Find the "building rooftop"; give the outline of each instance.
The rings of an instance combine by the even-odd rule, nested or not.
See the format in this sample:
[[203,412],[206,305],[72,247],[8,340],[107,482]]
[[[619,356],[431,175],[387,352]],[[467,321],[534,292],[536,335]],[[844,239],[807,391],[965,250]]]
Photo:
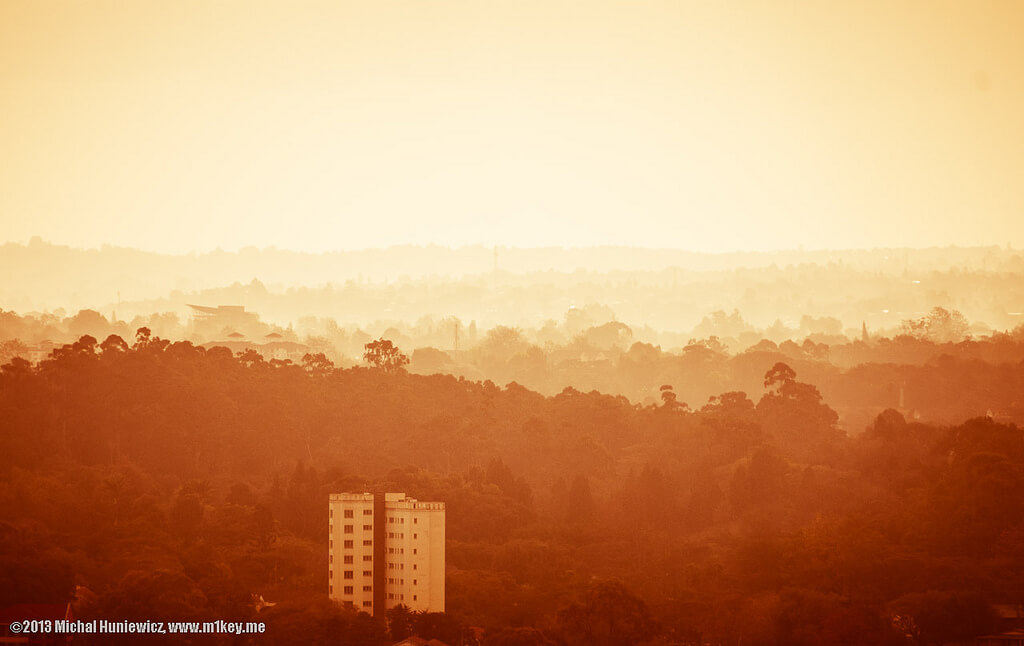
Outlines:
[[[387,492],[383,494],[384,496],[384,501],[407,509],[426,510],[445,510],[445,503],[441,502],[425,502],[409,497],[403,492]],[[373,494],[368,492],[363,493],[332,493],[329,497],[329,501],[368,501],[373,500]]]
[[245,312],[244,306],[238,305],[221,305],[214,307],[190,304],[185,304],[189,307],[199,312],[210,314],[241,313]]
[[329,501],[364,501],[373,499],[373,494],[368,492],[364,493],[333,493],[329,495]]

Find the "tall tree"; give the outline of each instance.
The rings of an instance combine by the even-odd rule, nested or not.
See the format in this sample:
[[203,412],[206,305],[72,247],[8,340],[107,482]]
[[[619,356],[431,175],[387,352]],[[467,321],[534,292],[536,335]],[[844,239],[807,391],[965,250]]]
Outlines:
[[387,372],[396,372],[402,370],[409,362],[409,358],[404,354],[388,339],[380,338],[365,345],[364,360],[375,368],[381,369]]

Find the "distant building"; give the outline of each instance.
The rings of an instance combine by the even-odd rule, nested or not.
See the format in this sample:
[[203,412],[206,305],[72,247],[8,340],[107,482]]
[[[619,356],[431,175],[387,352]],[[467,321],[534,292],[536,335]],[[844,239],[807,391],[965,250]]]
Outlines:
[[231,340],[227,341],[215,341],[202,344],[201,347],[208,350],[214,347],[224,347],[231,351],[232,355],[237,355],[248,350],[253,350],[262,356],[264,360],[269,361],[274,359],[283,360],[289,360],[296,364],[300,364],[305,355],[312,352],[312,348],[304,344],[285,341],[261,344],[253,343],[243,340]]
[[265,358],[269,359],[290,360],[294,363],[301,363],[304,356],[313,351],[310,347],[306,345],[293,342],[283,341],[284,342],[268,343],[257,349]]
[[29,347],[23,357],[31,363],[37,365],[44,360],[47,359],[52,351],[59,346],[53,342],[45,339],[35,346]]
[[422,502],[400,493],[340,493],[329,495],[329,598],[374,615],[381,614],[389,608],[403,604],[414,611],[441,612],[445,611],[445,504],[440,502]]
[[256,312],[247,312],[244,306],[236,305],[220,305],[216,307],[188,304],[187,305],[192,311],[192,321],[195,329],[199,334],[209,335],[217,333],[225,329],[247,329],[258,323],[259,318]]

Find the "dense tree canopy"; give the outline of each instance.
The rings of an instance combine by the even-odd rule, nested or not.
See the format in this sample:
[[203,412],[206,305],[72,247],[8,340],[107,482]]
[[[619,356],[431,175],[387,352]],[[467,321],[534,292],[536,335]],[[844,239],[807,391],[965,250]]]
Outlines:
[[[85,335],[36,366],[16,359],[0,368],[0,507],[6,511],[0,530],[1,603],[76,601],[80,617],[254,618],[268,622],[268,643],[338,643],[380,644],[407,632],[463,640],[479,626],[492,644],[656,643],[867,644],[905,643],[897,616],[913,618],[912,640],[920,644],[956,639],[992,628],[989,604],[1024,599],[1023,435],[1019,427],[983,417],[944,427],[921,424],[895,410],[883,410],[865,432],[848,436],[817,388],[803,381],[801,370],[778,360],[758,376],[758,389],[718,393],[703,405],[681,406],[673,397],[639,406],[620,396],[567,389],[549,398],[518,385],[366,368],[339,369],[313,355],[300,365],[171,342],[140,329],[133,342]],[[327,494],[380,486],[448,504],[448,612],[440,616],[372,618],[326,603]]]

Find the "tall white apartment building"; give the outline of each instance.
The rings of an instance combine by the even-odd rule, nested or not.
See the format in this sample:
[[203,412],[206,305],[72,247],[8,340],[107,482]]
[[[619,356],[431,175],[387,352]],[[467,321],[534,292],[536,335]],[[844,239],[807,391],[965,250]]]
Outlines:
[[344,604],[351,605],[372,615],[398,605],[405,605],[414,611],[443,612],[445,608],[445,505],[440,502],[422,502],[400,493],[341,493],[329,495],[329,598]]

